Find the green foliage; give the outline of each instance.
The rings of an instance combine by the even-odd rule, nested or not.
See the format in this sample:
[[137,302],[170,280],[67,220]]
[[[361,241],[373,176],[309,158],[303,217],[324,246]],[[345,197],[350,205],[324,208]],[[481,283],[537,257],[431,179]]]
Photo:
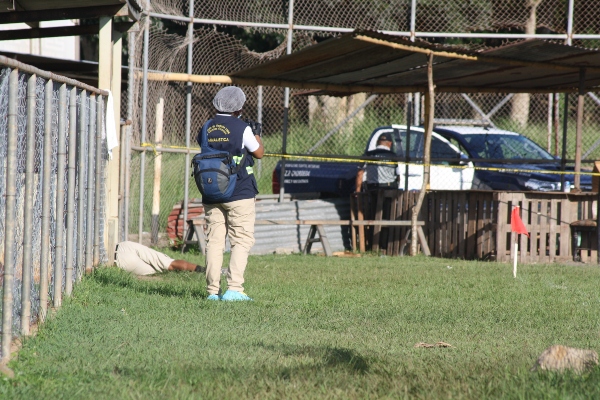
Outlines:
[[[223,398],[300,399],[329,398],[564,398],[583,399],[600,397],[600,367],[582,375],[529,372],[536,358],[548,345],[557,344],[599,350],[600,296],[596,288],[600,273],[596,267],[553,265],[522,265],[515,280],[510,265],[419,257],[392,257],[330,258],[298,255],[284,256],[252,256],[246,274],[246,292],[256,300],[246,303],[206,302],[204,275],[191,273],[168,273],[139,280],[116,268],[100,269],[77,285],[71,298],[24,346],[9,366],[15,371],[15,378],[0,381],[0,398],[145,398],[154,399]],[[452,344],[452,348],[414,348],[417,342],[436,343],[440,340]]]

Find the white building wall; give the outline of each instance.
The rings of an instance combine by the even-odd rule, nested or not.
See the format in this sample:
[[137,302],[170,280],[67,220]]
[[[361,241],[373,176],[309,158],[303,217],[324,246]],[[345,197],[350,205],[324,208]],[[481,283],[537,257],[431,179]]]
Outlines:
[[[79,46],[79,37],[74,36],[68,37],[58,37],[38,39],[29,39],[0,41],[0,51],[37,55],[54,58],[73,60],[80,61]],[[59,21],[48,21],[40,22],[40,28],[67,26],[73,26],[78,24],[77,21],[65,20]],[[18,23],[16,24],[0,24],[0,30],[31,29],[26,23]]]

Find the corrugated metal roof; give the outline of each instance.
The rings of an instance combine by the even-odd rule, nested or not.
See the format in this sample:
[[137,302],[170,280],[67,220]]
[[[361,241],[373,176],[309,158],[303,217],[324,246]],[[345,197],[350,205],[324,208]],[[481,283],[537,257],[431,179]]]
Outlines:
[[427,62],[429,52],[434,54],[433,77],[437,92],[563,92],[578,91],[581,68],[585,68],[585,90],[589,92],[600,85],[600,51],[563,45],[535,39],[510,44],[497,48],[477,52],[445,46],[411,42],[404,38],[377,33],[356,31],[323,42],[294,53],[230,75],[235,84],[268,84],[298,88],[315,89],[330,93],[376,92],[381,93],[427,91]]

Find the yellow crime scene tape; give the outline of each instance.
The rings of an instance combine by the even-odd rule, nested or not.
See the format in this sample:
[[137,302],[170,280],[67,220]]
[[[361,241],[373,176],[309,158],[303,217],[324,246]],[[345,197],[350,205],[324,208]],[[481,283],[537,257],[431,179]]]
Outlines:
[[[399,161],[391,161],[367,159],[359,158],[353,159],[338,157],[317,156],[303,155],[295,155],[276,153],[265,153],[263,157],[270,157],[284,159],[297,160],[338,162],[357,163],[362,163],[382,165],[395,165],[399,164],[413,166],[424,166],[427,164],[419,163],[407,163]],[[541,170],[537,169],[508,168],[490,167],[480,167],[476,166],[472,167],[461,165],[428,164],[428,165],[443,168],[461,169],[472,168],[482,170],[502,172],[514,172],[541,173],[561,175],[579,175],[600,176],[600,172],[582,171],[578,172],[570,171]],[[157,147],[163,148],[189,150],[199,152],[201,148],[192,147],[165,145],[159,146],[149,143],[142,143],[140,147],[145,147],[152,148],[155,154],[157,154]]]

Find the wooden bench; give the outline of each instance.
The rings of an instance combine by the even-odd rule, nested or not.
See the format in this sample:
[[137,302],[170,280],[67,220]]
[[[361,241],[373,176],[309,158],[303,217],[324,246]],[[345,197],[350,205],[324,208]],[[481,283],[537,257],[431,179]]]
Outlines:
[[[332,256],[333,254],[326,235],[324,225],[347,226],[387,226],[411,226],[411,221],[397,220],[393,221],[379,220],[270,220],[260,219],[255,221],[255,225],[309,225],[310,227],[307,239],[303,248],[303,254],[309,254],[313,243],[320,242],[322,246],[326,256]],[[205,253],[205,242],[204,227],[206,223],[204,218],[195,218],[187,221],[188,225],[188,229],[186,237],[183,243],[182,252],[188,244],[197,244],[204,255]],[[417,232],[423,253],[428,256],[431,255],[422,227],[425,223],[422,221],[417,221]],[[406,242],[408,236],[409,230],[405,239]]]

